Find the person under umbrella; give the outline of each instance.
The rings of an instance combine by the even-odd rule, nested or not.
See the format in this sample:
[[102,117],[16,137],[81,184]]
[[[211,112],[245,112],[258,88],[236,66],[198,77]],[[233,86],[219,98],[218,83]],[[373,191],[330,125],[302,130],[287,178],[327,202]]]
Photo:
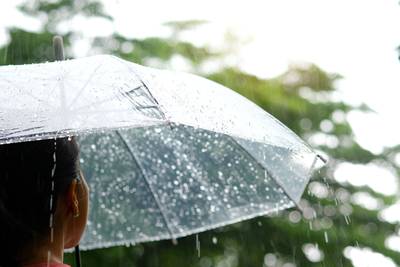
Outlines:
[[[106,54],[93,57],[52,63],[0,67],[0,85],[5,89],[1,97],[6,104],[0,108],[0,118],[5,125],[0,131],[0,145],[7,147],[11,143],[48,139],[54,156],[41,161],[51,165],[47,167],[49,189],[43,195],[42,207],[48,216],[43,215],[39,236],[47,240],[47,248],[56,246],[56,226],[63,242],[57,244],[58,259],[47,250],[47,260],[60,262],[63,248],[77,245],[87,219],[87,206],[78,209],[80,196],[76,191],[78,171],[60,174],[58,154],[65,155],[56,138],[80,135],[81,163],[91,189],[90,199],[91,209],[87,231],[80,244],[84,250],[166,239],[175,239],[296,206],[319,160],[324,161],[322,157],[297,136],[269,114],[245,98],[222,86],[194,75],[151,69]],[[37,198],[28,193],[43,182],[34,180],[24,186],[26,193],[17,190],[23,184],[14,178],[13,203],[20,201],[19,194],[28,195],[27,199]],[[14,256],[21,262],[19,255],[34,257],[29,246]],[[16,252],[29,242],[14,244],[6,250]],[[39,158],[34,151],[30,159],[20,157],[23,162],[35,163]],[[80,217],[82,221],[72,233],[68,228]],[[36,246],[35,235],[31,234],[29,240],[32,248]],[[40,244],[41,259],[34,262],[44,261],[44,244]],[[6,241],[14,238],[12,232],[7,230]],[[9,174],[6,169],[3,180],[7,183]],[[67,154],[76,155],[69,159],[76,164],[77,154]],[[62,238],[72,238],[76,242],[68,241]],[[76,253],[78,266],[80,253]],[[33,178],[36,173],[27,171]],[[32,207],[25,210],[35,213]],[[61,217],[63,226],[57,224]],[[18,171],[26,168],[16,166]]]
[[64,249],[73,248],[78,244],[84,231],[88,216],[88,187],[79,167],[79,149],[75,138],[61,138],[61,139],[9,144],[0,146],[0,249],[1,253],[0,262],[0,267],[40,267],[44,266],[59,267],[65,267],[63,260]]

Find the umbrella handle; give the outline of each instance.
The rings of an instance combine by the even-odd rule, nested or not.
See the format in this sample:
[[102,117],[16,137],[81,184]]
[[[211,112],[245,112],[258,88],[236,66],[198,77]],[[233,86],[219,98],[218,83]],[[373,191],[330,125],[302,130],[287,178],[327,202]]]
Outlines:
[[75,260],[76,264],[75,267],[81,267],[81,259],[79,245],[75,246]]

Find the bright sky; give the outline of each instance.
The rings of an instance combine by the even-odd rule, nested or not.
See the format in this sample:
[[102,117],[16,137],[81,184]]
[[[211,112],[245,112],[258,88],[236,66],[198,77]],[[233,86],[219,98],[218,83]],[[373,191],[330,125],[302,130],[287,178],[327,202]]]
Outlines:
[[[189,34],[184,37],[198,44],[210,43],[214,45],[223,45],[225,29],[230,29],[241,37],[250,41],[244,47],[239,49],[237,61],[244,70],[263,77],[271,77],[284,71],[290,63],[306,61],[315,63],[325,70],[342,74],[346,78],[338,84],[339,92],[334,98],[354,104],[366,103],[379,113],[367,116],[356,112],[349,115],[349,119],[355,131],[357,139],[363,146],[377,153],[385,146],[400,144],[400,127],[397,123],[398,119],[400,99],[400,63],[397,58],[396,48],[400,43],[400,6],[397,0],[240,0],[236,1],[220,0],[185,1],[181,0],[171,0],[167,1],[149,0],[139,2],[128,0],[108,0],[103,1],[108,12],[116,18],[113,25],[101,20],[86,20],[78,18],[62,27],[68,27],[83,31],[86,36],[102,35],[106,36],[114,31],[129,37],[142,37],[166,34],[166,28],[161,26],[163,22],[175,20],[202,19],[210,21],[208,25]],[[36,20],[26,18],[14,9],[19,0],[2,0],[0,7],[0,45],[7,40],[5,27],[16,25],[32,30],[38,29],[40,23]],[[348,164],[342,166],[335,174],[337,180],[358,185],[366,185],[376,188],[374,179],[362,179],[368,171],[368,166],[352,166]],[[391,194],[396,180],[391,174],[386,172],[379,188],[382,193]],[[85,56],[91,51],[84,42],[77,42],[74,50],[78,56]],[[350,258],[364,251],[350,248],[345,254]],[[379,173],[376,166],[369,166],[375,175]],[[354,260],[354,266],[366,266],[361,264]],[[350,180],[345,177],[360,177]],[[393,266],[389,262],[386,266]]]

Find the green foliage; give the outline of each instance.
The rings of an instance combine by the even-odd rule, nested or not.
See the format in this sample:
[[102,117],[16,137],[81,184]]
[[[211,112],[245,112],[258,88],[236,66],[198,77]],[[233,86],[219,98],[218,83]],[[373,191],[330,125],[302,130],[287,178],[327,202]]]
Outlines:
[[311,88],[314,92],[325,91],[331,91],[335,90],[334,84],[337,80],[343,78],[338,74],[331,74],[325,72],[317,66],[313,64],[306,64],[302,65],[295,65],[290,68],[284,74],[280,76],[280,78],[287,89],[296,90],[306,87]]
[[19,29],[11,29],[9,32],[10,38],[10,42],[4,47],[0,48],[0,65],[19,64],[38,63],[46,61],[53,61],[54,57],[52,47],[48,45],[52,42],[53,35],[47,32],[41,33],[35,33],[27,32],[23,30]]
[[170,21],[163,24],[173,29],[173,31],[179,33],[183,31],[190,30],[192,30],[197,27],[205,24],[208,23],[206,20],[188,20],[184,21]]
[[[346,114],[353,110],[370,111],[367,106],[353,107],[345,103],[332,100],[332,94],[336,89],[336,81],[342,77],[337,74],[327,73],[314,64],[291,65],[286,72],[273,79],[263,79],[242,71],[238,66],[226,66],[205,76],[232,89],[251,100],[264,109],[272,114],[305,139],[311,141],[316,135],[337,140],[336,144],[314,144],[318,149],[327,153],[331,157],[328,166],[316,173],[301,202],[302,212],[293,209],[199,234],[201,253],[199,258],[194,235],[179,239],[176,245],[169,241],[152,242],[129,247],[119,247],[83,252],[84,266],[145,266],[149,267],[164,266],[230,266],[234,267],[263,266],[265,254],[275,254],[276,266],[281,266],[286,262],[291,262],[299,266],[351,266],[350,261],[343,256],[343,251],[347,246],[368,247],[393,259],[396,263],[400,265],[400,255],[384,246],[386,237],[397,232],[397,226],[377,218],[379,210],[369,210],[355,203],[352,198],[357,192],[364,192],[381,201],[386,206],[395,202],[395,197],[382,195],[367,187],[357,187],[339,183],[331,176],[341,162],[347,162],[364,164],[381,161],[390,166],[400,175],[399,167],[394,163],[394,158],[400,151],[400,146],[386,149],[381,155],[376,155],[363,148],[356,142],[350,125],[346,119]],[[59,0],[57,1],[35,1],[23,4],[20,9],[30,16],[43,16],[47,18],[43,31],[38,33],[27,32],[20,29],[9,30],[10,42],[0,49],[0,64],[18,64],[40,62],[52,60],[51,39],[58,23],[67,20],[77,14],[110,18],[103,10],[102,5],[96,1],[86,1]],[[227,55],[179,39],[181,31],[188,31],[205,23],[204,21],[166,22],[173,34],[167,38],[151,37],[142,39],[128,38],[115,34],[107,38],[96,38],[91,46],[104,52],[108,52],[138,63],[146,64],[154,60],[168,64],[174,56],[179,55],[192,64],[194,70],[200,70],[203,63]],[[324,260],[317,262],[312,262],[307,258],[302,249],[305,244],[318,244],[319,249],[324,252]],[[319,186],[324,194],[319,196],[314,194],[313,186]],[[67,254],[66,263],[73,263],[73,255]],[[68,34],[64,38],[67,48],[70,44]],[[332,129],[324,129],[323,124],[330,124]]]
[[104,12],[103,7],[101,3],[95,0],[33,0],[27,2],[20,5],[19,8],[24,14],[34,17],[45,17],[46,19],[44,22],[44,28],[48,31],[54,33],[57,25],[61,22],[68,20],[72,18],[78,14],[93,17],[101,17],[107,19],[112,19],[109,15]]
[[[179,55],[186,59],[195,66],[200,64],[208,59],[218,57],[219,53],[211,52],[206,48],[193,45],[192,43],[180,41],[179,42],[172,38],[168,39],[157,37],[150,37],[142,39],[128,39],[116,34],[109,38],[96,38],[93,46],[110,53],[119,55],[122,58],[141,64],[145,64],[147,60],[154,59],[163,62],[167,62],[172,59],[173,56]],[[124,50],[120,48],[124,45],[132,49]]]

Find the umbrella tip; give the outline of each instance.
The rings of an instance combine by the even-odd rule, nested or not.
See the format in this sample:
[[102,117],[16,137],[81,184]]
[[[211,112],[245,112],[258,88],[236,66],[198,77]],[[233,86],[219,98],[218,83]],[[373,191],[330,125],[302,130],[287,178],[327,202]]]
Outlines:
[[53,45],[55,60],[60,61],[60,60],[64,60],[64,51],[63,38],[60,36],[57,35],[53,37]]

